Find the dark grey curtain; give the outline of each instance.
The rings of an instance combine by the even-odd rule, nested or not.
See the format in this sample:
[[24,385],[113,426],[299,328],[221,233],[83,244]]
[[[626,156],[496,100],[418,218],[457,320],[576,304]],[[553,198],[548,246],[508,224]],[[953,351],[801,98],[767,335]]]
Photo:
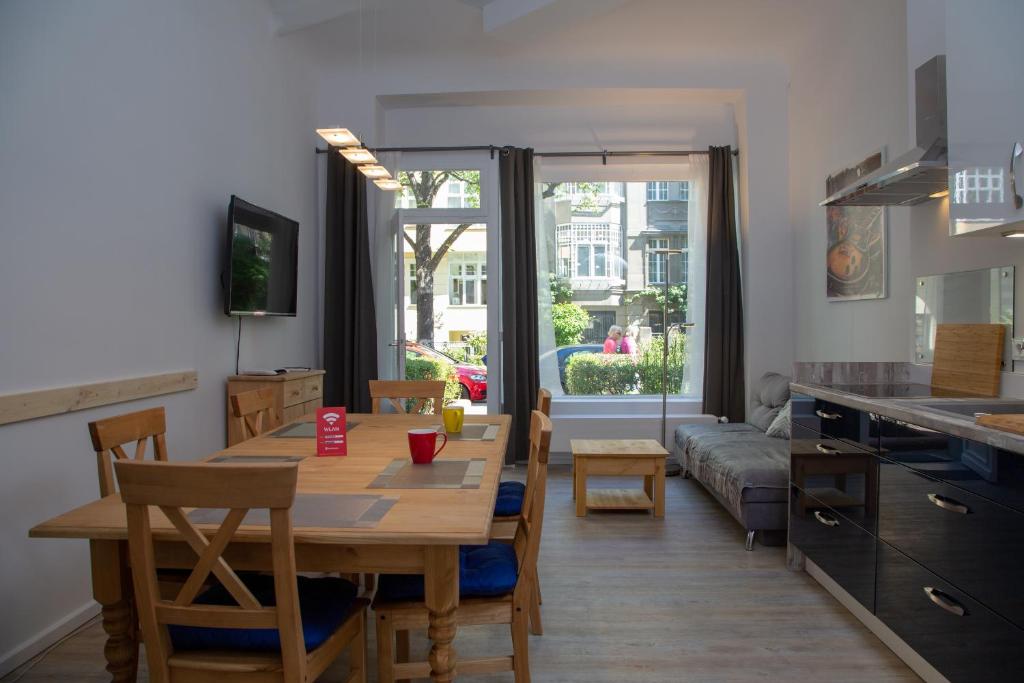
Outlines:
[[325,405],[345,406],[349,412],[371,412],[368,381],[377,378],[377,335],[371,274],[365,177],[355,167],[332,148],[328,155],[326,206],[324,322],[324,367],[326,371],[324,391]]
[[728,417],[731,422],[743,422],[745,417],[744,359],[743,346],[743,311],[738,239],[736,219],[731,146],[709,148],[708,208],[707,229],[707,263],[705,327],[705,350],[703,392],[703,413]]
[[538,304],[534,209],[533,150],[507,147],[501,150],[499,163],[500,177],[502,317],[502,411],[512,415],[512,429],[506,461],[510,463],[528,458],[530,414],[534,407],[539,387]]

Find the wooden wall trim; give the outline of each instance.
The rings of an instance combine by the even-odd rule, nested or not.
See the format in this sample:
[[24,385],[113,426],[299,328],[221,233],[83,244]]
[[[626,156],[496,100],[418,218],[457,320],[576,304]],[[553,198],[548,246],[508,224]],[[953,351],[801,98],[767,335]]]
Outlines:
[[0,425],[82,410],[155,396],[196,389],[198,383],[196,370],[151,375],[50,389],[0,395]]

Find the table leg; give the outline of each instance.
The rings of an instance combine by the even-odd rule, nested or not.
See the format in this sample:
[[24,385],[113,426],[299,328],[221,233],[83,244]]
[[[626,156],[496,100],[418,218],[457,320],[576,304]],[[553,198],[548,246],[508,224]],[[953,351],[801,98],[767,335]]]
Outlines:
[[457,546],[426,546],[425,551],[425,601],[429,614],[428,638],[433,642],[428,659],[431,667],[431,681],[447,683],[455,679],[456,653],[452,644],[457,630],[457,611],[459,600],[459,551]]
[[576,493],[576,517],[585,517],[587,510],[586,505],[587,501],[586,478],[586,460],[580,459],[575,462],[574,483],[574,489]]
[[653,495],[652,499],[655,505],[654,510],[654,516],[662,519],[665,515],[665,466],[664,461],[660,461],[656,466],[654,477]]
[[102,624],[107,636],[104,652],[107,663],[106,669],[111,674],[113,683],[130,683],[136,681],[139,652],[137,634],[137,623],[134,607],[134,598],[129,567],[127,560],[127,546],[124,542],[92,540],[90,544],[93,591],[94,599],[102,605]]

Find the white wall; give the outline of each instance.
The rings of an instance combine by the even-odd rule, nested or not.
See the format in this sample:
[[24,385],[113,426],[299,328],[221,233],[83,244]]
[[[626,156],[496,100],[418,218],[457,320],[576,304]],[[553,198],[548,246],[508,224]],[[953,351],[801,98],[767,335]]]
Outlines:
[[[826,300],[824,258],[826,246],[825,210],[817,205],[824,195],[823,176],[885,145],[891,158],[911,148],[914,138],[914,69],[935,55],[945,53],[945,0],[908,0],[904,3],[889,2],[851,3],[835,9],[831,31],[809,32],[800,49],[805,57],[794,60],[790,126],[791,203],[795,241],[796,358],[801,361],[912,361],[915,276],[1007,265],[1024,265],[1024,246],[998,237],[949,238],[946,198],[917,206],[888,209],[888,298],[878,301],[836,303]],[[1003,382],[1017,392],[1018,381]]]
[[0,476],[0,605],[0,674],[60,631],[60,621],[91,611],[87,545],[83,541],[28,540],[30,526],[98,496],[97,472],[86,426],[89,420],[155,405],[166,405],[171,458],[188,459],[224,446],[224,377],[234,371],[235,323],[223,315],[219,281],[227,204],[232,192],[300,221],[300,283],[297,319],[246,320],[242,348],[243,366],[315,363],[315,173],[311,75],[307,60],[292,38],[274,38],[267,6],[250,0],[163,2],[111,1],[95,3],[23,1],[0,3],[0,292],[0,394],[189,368],[199,370],[198,390],[0,427],[3,472]]
[[913,277],[909,267],[911,245],[907,208],[888,209],[888,299],[840,303],[827,301],[825,264],[826,242],[825,209],[817,205],[825,195],[825,176],[885,146],[890,159],[910,149],[907,121],[906,20],[903,2],[875,1],[834,6],[829,22],[808,33],[794,66],[790,115],[790,193],[795,246],[796,358],[801,361],[908,361],[911,352]]
[[[531,144],[546,149],[563,145],[603,148],[670,147],[690,142],[698,147],[736,140],[741,152],[739,159],[744,242],[748,381],[768,370],[786,371],[793,361],[791,239],[788,202],[788,76],[785,61],[789,37],[803,25],[804,1],[759,4],[736,0],[713,3],[642,0],[556,31],[516,36],[515,41],[479,33],[479,13],[466,5],[435,3],[429,16],[389,9],[368,13],[361,22],[339,20],[305,31],[320,57],[323,77],[318,108],[320,120],[350,123],[371,144],[419,142],[429,137],[432,144],[491,143]],[[586,119],[568,124],[568,110],[549,107],[539,119],[535,109],[502,102],[502,107],[491,106],[484,124],[480,112],[452,109],[448,128],[393,107],[402,97],[435,99],[444,107],[449,93],[518,92],[525,103],[539,92],[562,93],[580,90],[628,88],[731,92],[738,122],[726,139],[701,139],[691,134],[705,119],[690,120],[686,107],[643,113],[624,107],[596,106]],[[379,112],[369,103],[378,97],[386,108],[387,138],[376,127]],[[359,41],[357,25],[374,38]],[[535,124],[543,118],[549,125],[542,135]]]

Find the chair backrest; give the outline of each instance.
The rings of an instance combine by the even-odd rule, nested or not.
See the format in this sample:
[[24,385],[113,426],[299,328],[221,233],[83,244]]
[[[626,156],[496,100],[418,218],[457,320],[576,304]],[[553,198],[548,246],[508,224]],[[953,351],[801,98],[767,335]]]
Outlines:
[[238,422],[243,439],[253,438],[261,434],[270,421],[270,413],[274,405],[274,390],[271,386],[236,394],[230,397],[233,415]]
[[[442,413],[445,388],[446,383],[442,381],[426,380],[369,380],[369,390],[372,401],[372,411],[374,415],[381,412],[381,400],[387,400],[398,413],[406,413],[417,414],[423,411],[427,406],[427,401],[432,401],[432,413],[438,415]],[[407,412],[405,400],[414,401]]]
[[[536,463],[534,481],[527,488],[513,544],[515,549],[519,566],[519,578],[530,574],[523,574],[536,566],[540,544],[546,495],[547,472],[552,426],[550,419],[537,409],[531,412],[530,435],[530,463]],[[519,581],[515,590],[519,591],[524,582]]]
[[551,392],[545,388],[541,387],[538,391],[536,410],[542,412],[545,416],[550,417],[552,396]]
[[123,460],[131,459],[122,446],[135,442],[133,457],[137,461],[144,459],[148,440],[152,438],[154,458],[159,461],[167,461],[167,454],[165,437],[166,429],[165,411],[163,406],[112,417],[92,422],[88,425],[93,447],[96,453],[101,496],[105,497],[117,492],[112,466],[112,459]]
[[[280,636],[282,662],[286,680],[305,680],[306,656],[299,608],[291,512],[297,481],[297,464],[288,463],[234,465],[119,461],[114,465],[127,511],[129,550],[138,607],[139,621],[145,640],[151,681],[169,681],[168,658],[174,653],[166,625],[246,629],[277,629]],[[249,509],[269,509],[272,563],[277,606],[263,607],[222,556]],[[197,554],[196,565],[174,600],[162,600],[158,585],[149,508],[158,507]],[[209,508],[226,510],[226,517],[209,540],[188,518],[183,508]],[[235,606],[193,604],[211,572],[239,605]]]

